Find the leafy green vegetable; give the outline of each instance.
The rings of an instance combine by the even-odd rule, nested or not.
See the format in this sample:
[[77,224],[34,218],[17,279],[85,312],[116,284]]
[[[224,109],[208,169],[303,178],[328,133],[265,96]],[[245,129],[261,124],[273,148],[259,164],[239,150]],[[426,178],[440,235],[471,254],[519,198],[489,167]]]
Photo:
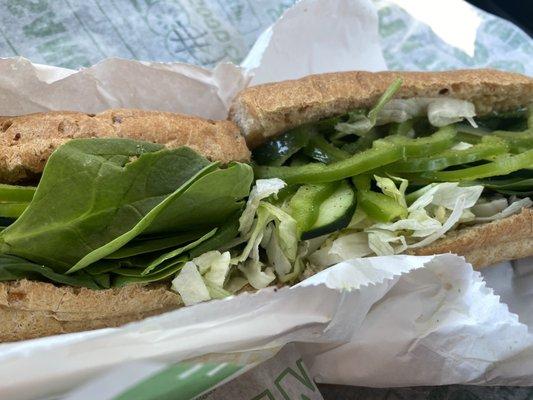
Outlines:
[[151,239],[144,239],[140,238],[132,241],[127,244],[113,253],[105,257],[107,259],[121,259],[142,254],[150,253],[178,246],[199,238],[206,232],[196,231],[192,231],[169,236]]
[[109,287],[105,282],[105,275],[100,275],[96,277],[90,275],[82,272],[76,274],[68,275],[57,273],[50,268],[37,264],[31,262],[21,258],[4,254],[0,254],[0,281],[8,281],[22,279],[45,280],[66,285],[80,287],[87,287],[93,289],[99,289]]
[[125,233],[87,254],[66,272],[70,273],[83,268],[117,250],[141,233],[151,225],[159,214],[170,204],[177,198],[197,179],[202,175],[208,172],[212,169],[213,165],[208,165],[173,193],[158,204],[144,216],[142,218],[134,227]]
[[501,193],[510,195],[529,196],[533,195],[533,170],[521,170],[514,174],[510,174],[504,178],[488,178],[479,181],[484,187]]
[[180,257],[179,259],[174,261],[174,263],[170,265],[165,269],[155,273],[146,275],[136,276],[123,276],[119,275],[115,277],[112,284],[116,287],[121,287],[131,283],[144,284],[154,282],[172,277],[183,267],[184,263]]
[[196,265],[192,262],[188,262],[183,267],[178,275],[172,282],[172,288],[179,293],[185,305],[191,305],[200,302],[209,300],[211,297],[210,293]]
[[253,178],[253,170],[248,164],[235,163],[224,169],[218,169],[196,179],[188,188],[157,216],[153,222],[143,233],[148,234],[189,230],[207,229],[224,223],[229,216],[242,208],[244,204],[242,200],[248,196]]
[[233,216],[229,217],[226,223],[220,227],[214,235],[198,245],[190,251],[190,257],[195,258],[209,251],[222,249],[230,243],[233,239],[237,237],[239,228],[239,217],[240,213],[235,213]]
[[[34,198],[27,210],[14,224],[0,234],[0,252],[16,255],[48,266],[59,272],[64,272],[76,264],[74,271],[99,259],[92,256],[77,265],[83,258],[130,231],[154,208],[197,174],[210,166],[209,162],[191,150],[185,147],[174,150],[163,150],[161,145],[121,139],[84,139],[69,141],[54,152],[48,161]],[[109,246],[108,250],[99,254],[100,258],[117,250],[119,246]]]
[[190,250],[194,248],[201,243],[212,237],[217,232],[217,227],[195,241],[182,247],[173,250],[165,253],[159,256],[149,263],[142,273],[142,275],[146,275],[153,271],[156,268],[162,268],[166,267],[164,263],[175,258],[179,255],[183,254]]

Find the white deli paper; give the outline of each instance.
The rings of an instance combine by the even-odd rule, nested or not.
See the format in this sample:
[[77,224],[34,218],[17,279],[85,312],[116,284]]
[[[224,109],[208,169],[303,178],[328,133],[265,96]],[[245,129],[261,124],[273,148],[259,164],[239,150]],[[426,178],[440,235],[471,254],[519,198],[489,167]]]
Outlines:
[[[533,385],[533,340],[527,329],[484,284],[479,274],[458,256],[442,255],[434,257],[401,256],[368,258],[339,264],[289,289],[272,289],[181,309],[120,328],[78,333],[17,343],[0,345],[0,398],[22,399],[61,393],[122,362],[140,360],[177,361],[218,353],[270,349],[274,352],[287,342],[299,342],[312,372],[321,382],[373,386],[431,385],[453,383]],[[332,0],[326,1],[306,0],[291,10],[261,38],[242,69],[230,64],[222,64],[210,70],[179,63],[148,63],[111,59],[79,72],[35,65],[21,58],[0,60],[0,115],[12,115],[46,110],[63,109],[96,112],[109,107],[133,107],[181,112],[211,118],[225,118],[232,97],[249,82],[255,70],[257,82],[296,77],[315,72],[355,69],[385,69],[377,38],[377,18],[369,1]],[[306,34],[329,39],[309,43],[309,55],[302,59],[287,54],[300,55]],[[296,41],[286,35],[300,35]],[[336,28],[330,30],[332,17]]]

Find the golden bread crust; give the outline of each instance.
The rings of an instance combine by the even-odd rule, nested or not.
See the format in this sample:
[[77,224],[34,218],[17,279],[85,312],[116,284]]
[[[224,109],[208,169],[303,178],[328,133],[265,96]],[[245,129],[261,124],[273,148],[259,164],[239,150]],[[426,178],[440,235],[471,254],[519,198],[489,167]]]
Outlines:
[[212,160],[216,160],[226,163],[232,161],[249,161],[250,154],[245,142],[237,127],[231,121],[214,121],[174,113],[128,109],[111,109],[95,115],[76,112],[63,111],[39,113],[13,117],[0,117],[0,182],[11,183],[32,179],[36,175],[41,173],[48,158],[55,149],[70,139],[79,138],[128,138],[164,144],[168,148],[187,146]]
[[161,284],[144,286],[134,285],[104,290],[95,290],[65,286],[58,286],[48,283],[24,280],[9,282],[0,282],[0,342],[15,341],[57,334],[117,326],[174,309],[182,305],[180,296],[169,290],[167,285]]
[[524,208],[521,213],[513,215],[503,219],[450,232],[443,238],[426,247],[411,250],[408,254],[419,255],[430,255],[451,252],[465,257],[474,267],[478,269],[504,261],[533,256],[533,208]]
[[477,114],[482,115],[490,112],[511,110],[528,104],[533,101],[533,79],[519,74],[487,69],[473,69],[438,72],[404,72],[390,71],[373,73],[362,71],[330,73],[309,76],[299,79],[255,86],[246,89],[237,96],[230,110],[230,117],[240,128],[245,137],[250,148],[256,147],[269,138],[304,123],[317,121],[324,118],[345,113],[355,109],[372,107],[379,97],[396,78],[401,78],[403,83],[395,98],[427,97],[451,97],[472,101],[475,105]]

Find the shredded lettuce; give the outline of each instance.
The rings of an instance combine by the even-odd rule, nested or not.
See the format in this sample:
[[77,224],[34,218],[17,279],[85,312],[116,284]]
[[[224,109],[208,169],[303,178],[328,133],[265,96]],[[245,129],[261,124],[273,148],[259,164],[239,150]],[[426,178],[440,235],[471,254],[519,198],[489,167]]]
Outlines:
[[255,215],[261,201],[262,200],[268,198],[269,196],[277,194],[280,190],[286,186],[285,182],[277,178],[270,179],[258,179],[255,183],[255,185],[251,191],[244,211],[239,219],[239,232],[245,236],[251,232]]
[[330,253],[335,254],[339,256],[344,259],[350,258],[354,258],[363,257],[371,253],[368,244],[365,239],[366,239],[362,232],[353,232],[340,237],[333,241],[331,248]]
[[507,208],[509,204],[506,198],[502,197],[500,198],[493,199],[489,201],[484,199],[480,199],[480,201],[473,206],[471,210],[474,213],[475,217],[483,218],[486,217],[490,217],[502,211]]
[[211,298],[209,291],[195,263],[189,260],[182,268],[176,277],[172,282],[172,289],[180,294],[183,302],[186,306],[212,299]]
[[323,246],[319,249],[313,252],[308,258],[311,263],[317,267],[324,268],[349,259],[364,257],[372,254],[372,250],[369,246],[368,234],[365,232],[354,232],[341,235],[337,238],[333,238],[327,239]]
[[273,266],[278,276],[283,276],[291,272],[292,266],[291,262],[285,254],[282,249],[279,243],[278,239],[278,235],[274,232],[270,237],[269,241],[267,242],[265,246],[267,258],[272,266]]
[[427,115],[429,121],[433,126],[440,127],[466,119],[475,126],[473,119],[475,115],[475,107],[473,103],[464,100],[449,98],[421,98],[399,99],[394,99],[385,104],[378,116],[377,125],[381,125],[393,122],[404,122],[414,117],[423,116]]
[[431,204],[438,206],[442,206],[450,210],[454,209],[456,203],[456,199],[460,196],[465,197],[465,208],[469,208],[475,205],[483,190],[483,186],[479,185],[464,187],[459,186],[458,182],[446,182],[442,183],[429,185],[428,186],[418,191],[419,196],[416,199],[408,208],[410,212],[417,209],[424,208]]
[[[520,212],[524,208],[528,208],[532,206],[533,202],[530,198],[526,197],[515,201],[508,205],[506,199],[498,199],[488,203],[473,207],[472,211],[474,212],[476,222],[488,222],[504,218]],[[489,210],[489,205],[494,205],[493,209]],[[503,202],[505,202],[505,206],[501,208]]]
[[264,288],[270,285],[276,278],[272,268],[268,267],[263,270],[262,268],[264,265],[258,260],[252,259],[248,259],[242,264],[237,268],[243,273],[250,285],[256,289]]
[[[300,273],[301,266],[298,257],[300,250],[308,245],[299,243],[299,238],[296,220],[283,209],[283,204],[278,206],[271,203],[267,198],[279,192],[286,185],[281,179],[269,179],[265,180],[258,180],[252,191],[245,210],[240,220],[240,237],[237,243],[246,243],[243,250],[229,262],[233,265],[237,265],[237,270],[244,275],[246,283],[233,277],[225,288],[231,292],[238,290],[247,283],[257,289],[268,286],[276,277],[283,282],[293,279],[294,275]],[[266,256],[266,260],[261,261],[261,248]]]
[[377,229],[391,232],[408,230],[414,232],[410,235],[413,237],[425,237],[441,228],[441,223],[436,219],[429,216],[425,209],[417,209],[410,213],[408,218],[402,219],[392,223],[380,223],[372,225],[372,230]]
[[223,288],[230,271],[230,252],[210,251],[201,255],[186,263],[176,277],[172,282],[172,289],[180,294],[185,305],[189,305],[208,300],[223,298],[229,296],[232,292]]
[[222,253],[218,251],[210,251],[192,260],[198,267],[199,271],[203,276],[206,281],[221,288],[223,287],[230,269],[230,261],[231,257],[228,251]]
[[205,283],[209,293],[211,299],[221,299],[232,295],[232,292],[226,290],[216,285],[214,285],[209,281],[206,280]]
[[[386,230],[373,229],[368,231],[368,243],[371,250],[377,255],[392,255],[400,253],[406,250],[408,247],[404,236],[402,235],[397,236],[395,233],[386,231]],[[393,246],[394,243],[397,243],[397,246]]]
[[261,205],[267,211],[275,222],[276,229],[274,230],[273,235],[277,236],[280,247],[289,260],[294,261],[296,257],[298,246],[298,233],[296,220],[290,215],[278,207],[266,202]]
[[473,122],[473,118],[476,114],[474,104],[468,101],[458,99],[446,98],[439,98],[441,99],[436,99],[428,104],[427,111],[428,120],[433,126],[442,127],[457,122],[461,121],[466,118],[471,123],[475,126],[475,122]]
[[229,280],[225,287],[226,290],[231,293],[235,293],[239,291],[245,287],[248,283],[248,281],[244,278],[240,276],[235,276]]
[[465,195],[460,195],[456,200],[455,205],[450,215],[446,221],[441,227],[431,234],[426,237],[422,240],[407,247],[413,248],[422,247],[430,244],[441,237],[455,225],[460,219],[463,212],[466,207],[465,206],[467,200]]

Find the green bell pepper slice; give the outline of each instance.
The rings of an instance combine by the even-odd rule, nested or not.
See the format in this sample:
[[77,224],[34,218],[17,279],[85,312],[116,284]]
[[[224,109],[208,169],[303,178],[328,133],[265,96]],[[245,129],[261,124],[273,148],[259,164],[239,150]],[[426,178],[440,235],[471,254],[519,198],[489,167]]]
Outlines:
[[533,129],[529,129],[521,132],[503,131],[494,131],[491,135],[501,138],[507,141],[512,152],[519,153],[529,149],[533,148]]
[[16,218],[20,217],[20,216],[29,205],[29,203],[0,203],[0,217],[3,218]]
[[356,194],[358,207],[362,209],[369,218],[379,222],[389,222],[398,218],[405,218],[407,215],[407,209],[401,205],[394,199],[382,193],[371,191],[370,176],[366,175],[361,175],[353,178],[351,178],[357,190]]
[[253,169],[257,178],[279,178],[290,184],[320,183],[337,181],[367,172],[409,157],[434,154],[452,146],[456,132],[452,125],[441,129],[432,135],[427,137],[412,139],[400,136],[392,136],[375,141],[372,148],[354,155],[344,160],[327,165],[319,163],[312,163],[301,166],[289,167],[257,166]]
[[403,158],[412,157],[419,157],[431,155],[440,152],[453,146],[455,137],[457,132],[455,127],[451,125],[443,127],[433,134],[429,136],[412,139],[402,136],[390,136],[383,139],[398,145],[402,150]]
[[399,218],[404,218],[406,215],[406,209],[396,202],[393,198],[381,193],[370,191],[358,191],[356,195],[358,204],[368,217],[379,222],[389,222]]
[[36,190],[36,187],[24,186],[18,186],[14,185],[0,184],[0,202],[31,202]]
[[481,142],[465,150],[457,150],[449,149],[430,157],[426,157],[414,158],[400,161],[390,165],[386,169],[392,171],[405,173],[432,171],[441,170],[451,166],[470,163],[476,161],[491,158],[508,152],[509,148],[505,141],[496,137],[487,136],[482,138]]
[[389,131],[389,135],[408,136],[411,131],[413,131],[414,122],[415,122],[414,118],[398,123],[391,123],[390,126]]
[[533,148],[520,154],[513,155],[509,154],[504,155],[491,162],[481,165],[457,170],[430,172],[421,174],[422,177],[433,181],[468,181],[495,176],[505,175],[518,170],[528,168],[533,168]]
[[288,184],[296,184],[321,183],[338,181],[353,176],[375,169],[381,166],[389,164],[402,158],[402,152],[400,147],[390,142],[382,141],[374,142],[374,147],[353,156],[347,159],[327,165],[320,163],[312,163],[302,166],[288,167],[284,166],[278,167],[262,166],[258,166],[254,168],[256,178],[272,178],[276,177],[282,179]]
[[327,164],[334,162],[343,160],[350,157],[350,153],[347,152],[336,147],[332,144],[327,141],[323,136],[319,135],[314,135],[309,139],[309,143],[303,149],[303,153],[308,156],[319,162]]

